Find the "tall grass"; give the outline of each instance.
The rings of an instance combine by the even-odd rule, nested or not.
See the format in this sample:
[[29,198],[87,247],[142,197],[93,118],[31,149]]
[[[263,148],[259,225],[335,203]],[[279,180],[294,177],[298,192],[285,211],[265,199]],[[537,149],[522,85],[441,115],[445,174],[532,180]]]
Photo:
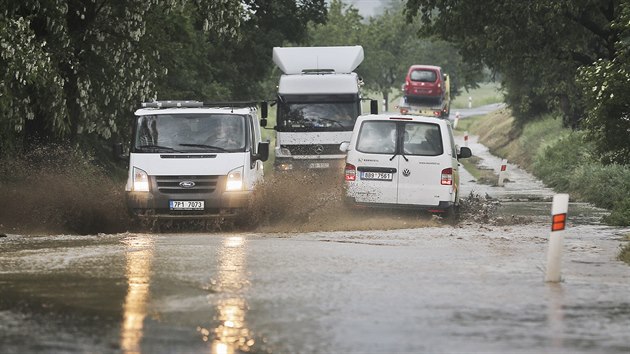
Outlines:
[[457,128],[469,130],[480,137],[480,141],[496,155],[506,158],[532,173],[556,191],[569,193],[573,200],[581,200],[612,211],[604,220],[607,224],[625,226],[630,225],[630,167],[618,165],[603,165],[593,153],[594,147],[585,137],[584,133],[563,128],[560,120],[552,116],[546,116],[534,121],[529,122],[520,128],[515,127],[513,119],[508,110],[502,110],[478,119],[468,126]]

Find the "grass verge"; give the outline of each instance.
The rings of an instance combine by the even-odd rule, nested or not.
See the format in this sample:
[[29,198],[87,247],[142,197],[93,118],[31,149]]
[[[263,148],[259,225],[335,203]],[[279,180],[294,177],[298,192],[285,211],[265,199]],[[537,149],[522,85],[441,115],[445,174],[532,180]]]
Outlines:
[[457,131],[465,130],[479,136],[479,141],[488,147],[493,154],[507,159],[532,173],[548,186],[558,192],[569,193],[572,199],[588,202],[611,211],[610,215],[605,217],[604,222],[610,225],[623,226],[630,226],[630,166],[604,165],[599,162],[590,143],[582,132],[563,128],[561,120],[552,116],[545,116],[527,123],[520,128],[516,128],[509,110],[504,109],[479,118],[460,121]]
[[622,261],[629,265],[630,265],[630,234],[627,234],[625,237],[626,244],[623,246],[621,246],[621,248],[620,252],[618,256],[618,260]]

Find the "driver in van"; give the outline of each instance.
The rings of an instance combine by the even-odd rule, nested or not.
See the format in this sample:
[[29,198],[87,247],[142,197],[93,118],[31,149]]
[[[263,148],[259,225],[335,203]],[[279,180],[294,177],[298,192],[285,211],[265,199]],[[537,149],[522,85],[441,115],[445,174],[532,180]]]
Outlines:
[[140,125],[139,132],[139,140],[141,146],[146,146],[157,145],[157,139],[158,135],[157,128],[157,123],[154,119],[149,122],[149,118],[143,117]]
[[241,148],[242,134],[239,133],[240,129],[237,127],[235,122],[222,121],[218,123],[214,131],[214,134],[207,139],[207,143],[211,145],[227,149]]

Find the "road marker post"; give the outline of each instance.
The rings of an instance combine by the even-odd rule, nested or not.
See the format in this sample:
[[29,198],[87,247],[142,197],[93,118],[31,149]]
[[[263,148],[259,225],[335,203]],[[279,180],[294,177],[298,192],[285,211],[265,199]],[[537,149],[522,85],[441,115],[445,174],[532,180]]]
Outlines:
[[503,159],[501,163],[500,172],[499,170],[498,185],[498,186],[503,188],[507,173],[507,159]]
[[569,198],[569,194],[556,194],[553,198],[551,215],[552,213],[552,221],[550,237],[548,242],[547,263],[545,281],[548,282],[561,282],[561,264],[563,241],[566,224]]
[[465,131],[464,136],[464,146],[468,147],[468,143],[469,137],[468,131]]
[[454,130],[455,129],[457,128],[460,117],[460,112],[456,112],[455,120],[453,126]]

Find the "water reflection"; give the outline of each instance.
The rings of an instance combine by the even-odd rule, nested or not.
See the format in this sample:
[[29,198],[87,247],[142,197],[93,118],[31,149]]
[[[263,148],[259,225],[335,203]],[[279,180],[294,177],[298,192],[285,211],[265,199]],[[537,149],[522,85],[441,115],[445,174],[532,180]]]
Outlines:
[[246,265],[245,238],[238,236],[225,238],[218,257],[219,262],[217,279],[212,285],[212,289],[223,297],[216,303],[218,323],[214,329],[198,328],[204,341],[211,341],[211,352],[218,354],[228,354],[251,351],[255,341],[246,324],[246,314],[248,306],[244,296],[244,289],[248,284],[246,273]]
[[553,348],[561,349],[563,347],[564,325],[564,312],[563,308],[564,304],[564,291],[561,284],[547,283],[549,305],[548,303],[548,314],[547,319]]
[[137,237],[124,240],[127,247],[126,258],[126,274],[128,285],[128,289],[123,308],[123,321],[121,330],[120,341],[121,350],[125,353],[141,353],[140,345],[143,335],[143,325],[147,312],[146,308],[149,295],[150,275],[151,267],[153,259],[153,240],[147,235],[142,235]]

